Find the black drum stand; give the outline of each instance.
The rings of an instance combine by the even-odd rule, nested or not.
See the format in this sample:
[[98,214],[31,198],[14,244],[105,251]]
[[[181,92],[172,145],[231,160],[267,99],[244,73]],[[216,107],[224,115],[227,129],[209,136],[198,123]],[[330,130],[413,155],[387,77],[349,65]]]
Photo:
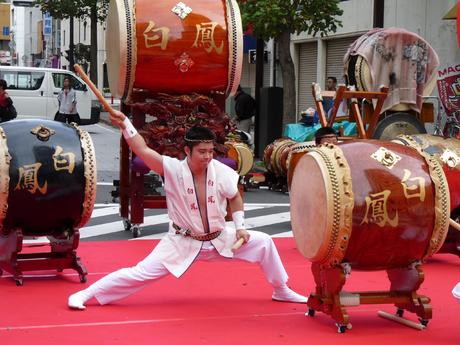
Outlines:
[[69,268],[77,271],[82,283],[86,282],[87,271],[77,255],[75,250],[78,246],[80,237],[79,230],[75,229],[66,231],[57,238],[52,236],[47,236],[50,243],[45,245],[52,249],[48,252],[32,252],[22,253],[24,236],[20,228],[10,230],[7,234],[0,234],[0,275],[5,271],[10,273],[18,286],[23,285],[23,271],[56,270],[59,272]]

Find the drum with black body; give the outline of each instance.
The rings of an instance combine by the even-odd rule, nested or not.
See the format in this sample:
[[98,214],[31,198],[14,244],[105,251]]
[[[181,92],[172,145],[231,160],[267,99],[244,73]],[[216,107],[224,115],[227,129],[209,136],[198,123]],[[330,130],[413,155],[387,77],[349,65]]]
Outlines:
[[9,229],[20,228],[25,235],[37,236],[42,235],[56,235],[67,229],[82,227],[89,219],[93,208],[96,191],[96,169],[94,151],[89,135],[83,130],[54,121],[21,120],[3,124],[1,129],[2,135],[1,142],[3,162],[1,162],[2,176],[10,176],[8,185],[2,184],[2,210],[6,210],[2,223],[3,232],[8,232]]
[[[22,270],[30,270],[75,268],[80,274],[81,281],[85,280],[86,271],[80,262],[75,251],[79,241],[79,229],[89,221],[94,205],[96,194],[96,168],[95,153],[91,138],[88,133],[74,124],[69,125],[54,121],[34,120],[13,121],[2,124],[0,128],[0,267],[12,273],[18,284],[22,284]],[[24,236],[48,236],[52,253],[17,254],[22,250],[22,240]]]

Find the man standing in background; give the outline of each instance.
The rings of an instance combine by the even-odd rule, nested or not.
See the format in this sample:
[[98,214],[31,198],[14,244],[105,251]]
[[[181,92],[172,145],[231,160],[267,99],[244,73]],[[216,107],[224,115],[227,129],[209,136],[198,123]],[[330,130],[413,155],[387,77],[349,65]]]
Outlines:
[[241,86],[239,86],[234,98],[235,100],[235,108],[237,124],[238,129],[248,133],[250,132],[250,128],[252,124],[252,118],[255,114],[256,108],[256,103],[253,97],[242,90]]

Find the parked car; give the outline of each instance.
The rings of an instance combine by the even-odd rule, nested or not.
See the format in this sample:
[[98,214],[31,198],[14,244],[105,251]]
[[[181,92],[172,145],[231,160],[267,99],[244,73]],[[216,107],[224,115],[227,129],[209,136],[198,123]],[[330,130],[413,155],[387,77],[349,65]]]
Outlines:
[[10,66],[0,66],[0,78],[7,82],[7,90],[13,102],[18,114],[18,118],[41,118],[53,120],[58,109],[58,102],[57,97],[59,92],[63,86],[63,81],[66,76],[70,76],[72,87],[76,90],[77,96],[77,110],[80,117],[80,124],[83,125],[93,124],[99,122],[100,117],[101,105],[94,94],[85,83],[84,81],[71,71],[59,69]]

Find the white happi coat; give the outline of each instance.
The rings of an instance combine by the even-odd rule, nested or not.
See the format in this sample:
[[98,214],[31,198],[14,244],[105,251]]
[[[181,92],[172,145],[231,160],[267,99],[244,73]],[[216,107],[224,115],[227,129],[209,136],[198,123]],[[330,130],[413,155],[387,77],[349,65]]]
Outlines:
[[[163,155],[164,183],[168,212],[170,220],[169,231],[152,252],[161,259],[163,264],[174,276],[179,277],[188,269],[200,252],[203,242],[178,234],[172,226],[172,221],[182,228],[189,229],[195,234],[205,234],[202,222],[192,175],[186,159],[182,161]],[[232,258],[233,254],[231,248],[236,240],[235,228],[226,227],[225,221],[227,202],[227,198],[233,198],[238,191],[238,174],[232,169],[216,160],[212,160],[207,167],[206,198],[207,212],[210,232],[223,231],[220,235],[211,242],[221,256]]]

